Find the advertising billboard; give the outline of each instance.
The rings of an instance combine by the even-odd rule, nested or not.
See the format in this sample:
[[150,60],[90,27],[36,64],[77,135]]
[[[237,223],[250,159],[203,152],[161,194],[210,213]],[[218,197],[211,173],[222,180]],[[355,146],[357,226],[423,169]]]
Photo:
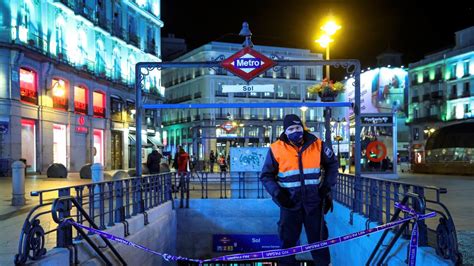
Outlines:
[[[407,116],[408,81],[408,75],[407,71],[401,68],[388,68],[382,67],[361,73],[361,113],[387,113],[398,112]],[[350,78],[345,81],[345,85],[346,89],[344,94],[345,100],[354,102],[355,96],[354,78]],[[349,116],[353,114],[352,109],[350,110]]]

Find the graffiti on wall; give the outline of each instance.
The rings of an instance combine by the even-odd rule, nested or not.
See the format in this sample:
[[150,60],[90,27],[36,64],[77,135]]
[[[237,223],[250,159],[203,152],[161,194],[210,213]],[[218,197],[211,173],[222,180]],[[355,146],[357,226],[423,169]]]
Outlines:
[[231,171],[238,171],[236,172],[244,171],[259,172],[262,168],[268,152],[269,148],[230,148],[230,166]]

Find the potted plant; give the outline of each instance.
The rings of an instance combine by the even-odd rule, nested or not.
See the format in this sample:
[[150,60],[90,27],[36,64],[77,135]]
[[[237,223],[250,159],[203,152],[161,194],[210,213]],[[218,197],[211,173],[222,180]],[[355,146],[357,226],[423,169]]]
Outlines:
[[344,84],[340,82],[334,82],[325,78],[320,84],[317,84],[308,88],[308,92],[311,94],[318,93],[319,96],[323,102],[330,102],[335,101],[335,99],[339,93],[344,91]]

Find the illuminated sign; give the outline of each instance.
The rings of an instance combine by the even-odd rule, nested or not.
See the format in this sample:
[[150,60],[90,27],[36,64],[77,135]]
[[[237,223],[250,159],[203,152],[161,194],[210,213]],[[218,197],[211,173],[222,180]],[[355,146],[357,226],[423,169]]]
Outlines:
[[237,126],[232,123],[233,122],[228,121],[224,123],[219,126],[227,132],[227,133],[231,132],[236,129]]
[[247,46],[230,57],[226,59],[221,62],[221,66],[234,74],[238,76],[247,82],[253,79],[261,73],[274,66],[276,64],[271,59]]
[[84,134],[88,133],[88,128],[83,126],[77,126],[75,129],[76,133],[80,133]]
[[249,92],[274,92],[274,87],[273,83],[268,85],[222,85],[222,92],[224,93],[228,93],[230,92],[234,93]]
[[372,125],[381,124],[392,124],[393,122],[393,117],[391,116],[362,116],[361,118],[361,122],[363,125],[366,124]]
[[76,126],[75,131],[78,133],[88,133],[88,128],[84,126],[85,124],[85,117],[81,115],[78,119],[78,122],[79,126]]
[[[408,74],[406,70],[401,68],[387,68],[383,67],[367,71],[366,71],[360,75],[361,103],[360,109],[361,113],[378,113],[401,112],[408,114],[407,107],[408,89]],[[351,78],[345,81],[345,96],[347,101],[352,102],[355,100],[355,95],[354,78]],[[352,108],[350,109],[349,116],[353,114]]]
[[369,160],[373,162],[380,162],[384,159],[386,158],[387,153],[387,149],[384,143],[383,143],[379,141],[373,141],[368,144],[366,151],[366,155]]
[[9,123],[6,121],[0,121],[0,134],[6,134],[8,133]]

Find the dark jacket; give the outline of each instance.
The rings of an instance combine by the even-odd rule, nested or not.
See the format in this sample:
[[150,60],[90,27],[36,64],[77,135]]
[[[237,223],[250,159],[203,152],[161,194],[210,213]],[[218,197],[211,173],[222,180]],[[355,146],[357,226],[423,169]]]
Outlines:
[[[272,144],[265,161],[260,178],[264,186],[273,199],[279,206],[283,208],[276,198],[281,190],[287,190],[290,199],[294,204],[293,210],[297,210],[303,207],[309,212],[319,207],[321,200],[319,194],[319,190],[320,186],[330,187],[336,184],[339,166],[335,155],[330,148],[326,146],[323,142],[313,135],[305,131],[303,137],[305,142],[301,147],[297,147],[291,144],[284,133],[282,133],[279,140]],[[321,180],[321,167],[324,171],[324,180]]]
[[148,155],[147,160],[147,167],[151,175],[152,174],[159,173],[160,171],[160,166],[162,155],[156,150],[153,151]]

